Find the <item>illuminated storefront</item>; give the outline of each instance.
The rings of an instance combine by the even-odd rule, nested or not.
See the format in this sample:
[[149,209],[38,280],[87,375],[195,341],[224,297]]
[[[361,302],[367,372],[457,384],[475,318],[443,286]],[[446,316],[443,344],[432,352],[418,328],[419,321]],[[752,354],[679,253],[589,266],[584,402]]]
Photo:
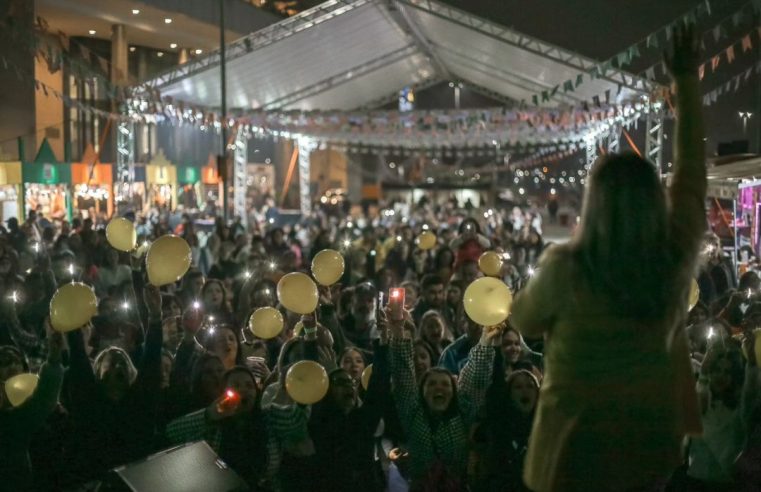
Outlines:
[[36,210],[45,217],[51,219],[67,220],[71,218],[71,197],[70,193],[71,173],[70,165],[58,162],[48,143],[44,140],[34,162],[26,162],[22,164],[22,174],[24,193],[25,216],[31,210]]
[[21,211],[23,207],[23,194],[21,193],[22,183],[22,169],[20,160],[11,162],[0,162],[0,219],[3,223],[10,218],[15,217],[22,221]]

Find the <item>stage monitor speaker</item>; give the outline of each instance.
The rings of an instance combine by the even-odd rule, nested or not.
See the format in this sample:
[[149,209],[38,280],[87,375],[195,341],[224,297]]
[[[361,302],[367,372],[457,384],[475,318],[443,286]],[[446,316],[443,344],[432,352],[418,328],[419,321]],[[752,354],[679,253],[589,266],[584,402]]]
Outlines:
[[247,484],[221,460],[205,441],[198,441],[167,449],[139,461],[118,467],[113,470],[119,481],[122,489],[137,492],[237,492],[250,490]]

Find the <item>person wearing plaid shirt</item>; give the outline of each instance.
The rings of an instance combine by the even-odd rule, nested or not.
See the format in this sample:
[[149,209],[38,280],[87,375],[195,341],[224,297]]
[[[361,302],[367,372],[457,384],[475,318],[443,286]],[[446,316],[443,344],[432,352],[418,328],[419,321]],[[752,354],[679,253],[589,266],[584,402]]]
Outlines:
[[417,485],[434,486],[446,490],[456,490],[464,485],[468,452],[467,440],[468,432],[485,397],[486,390],[490,382],[495,352],[493,342],[498,339],[499,330],[485,330],[480,342],[471,351],[469,361],[462,370],[458,386],[448,370],[434,367],[425,374],[418,389],[414,372],[412,340],[404,335],[402,324],[391,321],[391,363],[394,397],[407,435],[411,461],[411,478],[413,489]]

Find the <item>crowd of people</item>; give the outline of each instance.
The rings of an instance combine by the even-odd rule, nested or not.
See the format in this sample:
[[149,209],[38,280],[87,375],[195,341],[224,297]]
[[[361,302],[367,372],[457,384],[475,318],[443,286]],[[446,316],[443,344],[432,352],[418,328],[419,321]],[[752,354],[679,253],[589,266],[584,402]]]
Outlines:
[[[409,213],[335,217],[318,213],[285,228],[268,219],[251,226],[219,219],[204,240],[189,215],[173,226],[164,220],[138,221],[138,250],[123,254],[110,246],[102,226],[78,219],[57,230],[32,212],[22,224],[12,219],[0,235],[0,476],[0,490],[96,490],[114,468],[177,444],[203,440],[255,491],[459,491],[664,490],[715,491],[756,490],[761,486],[761,416],[755,332],[761,325],[761,278],[752,271],[737,278],[712,235],[703,236],[704,166],[695,147],[702,146],[696,72],[687,30],[675,33],[675,57],[667,63],[677,82],[677,156],[669,209],[653,167],[633,155],[609,156],[597,164],[591,176],[580,228],[572,242],[545,251],[538,209],[433,210],[425,204]],[[517,295],[510,319],[498,326],[480,326],[467,315],[462,302],[466,287],[483,275],[477,262],[485,251],[496,251],[504,261],[499,276]],[[326,248],[342,252],[346,268],[339,282],[321,290],[315,312],[299,316],[280,305],[276,286],[285,273],[310,271],[311,259]],[[192,250],[192,267],[177,284],[158,288],[147,283],[144,246],[169,232],[184,238]],[[86,282],[98,294],[97,314],[82,328],[62,334],[51,328],[48,305],[57,288],[72,281]],[[307,406],[294,401],[286,385],[287,370],[305,359],[319,363],[328,372],[328,392],[321,401]],[[259,339],[248,326],[251,313],[264,306],[281,310],[285,328],[275,338]],[[18,407],[6,395],[4,382],[25,371],[40,374],[37,389]],[[404,316],[394,316],[379,295],[397,287],[404,288]],[[698,279],[701,301],[686,314],[687,287],[692,276]],[[415,241],[425,231],[436,233],[435,247],[423,250]],[[226,404],[229,389],[240,395],[237,405]],[[638,212],[622,217],[629,206]]]

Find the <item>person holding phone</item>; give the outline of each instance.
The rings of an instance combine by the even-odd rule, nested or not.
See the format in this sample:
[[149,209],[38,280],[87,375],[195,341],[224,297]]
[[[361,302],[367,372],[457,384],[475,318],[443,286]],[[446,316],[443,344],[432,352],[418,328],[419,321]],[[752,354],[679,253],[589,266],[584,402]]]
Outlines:
[[424,374],[420,383],[416,383],[412,336],[403,328],[408,315],[403,309],[404,298],[392,291],[386,311],[391,334],[391,372],[394,383],[393,394],[406,435],[411,461],[410,471],[412,487],[455,487],[451,490],[461,490],[465,485],[468,433],[484,400],[486,390],[491,380],[495,350],[501,331],[497,329],[485,329],[479,343],[471,350],[470,359],[463,369],[457,382],[450,372],[442,368],[432,368]]
[[166,436],[173,445],[205,439],[225,462],[242,477],[253,491],[259,490],[267,478],[269,457],[268,452],[269,437],[264,416],[260,407],[260,394],[254,373],[245,367],[237,366],[225,372],[224,381],[225,389],[222,395],[207,407],[179,418],[169,423],[166,429]]

